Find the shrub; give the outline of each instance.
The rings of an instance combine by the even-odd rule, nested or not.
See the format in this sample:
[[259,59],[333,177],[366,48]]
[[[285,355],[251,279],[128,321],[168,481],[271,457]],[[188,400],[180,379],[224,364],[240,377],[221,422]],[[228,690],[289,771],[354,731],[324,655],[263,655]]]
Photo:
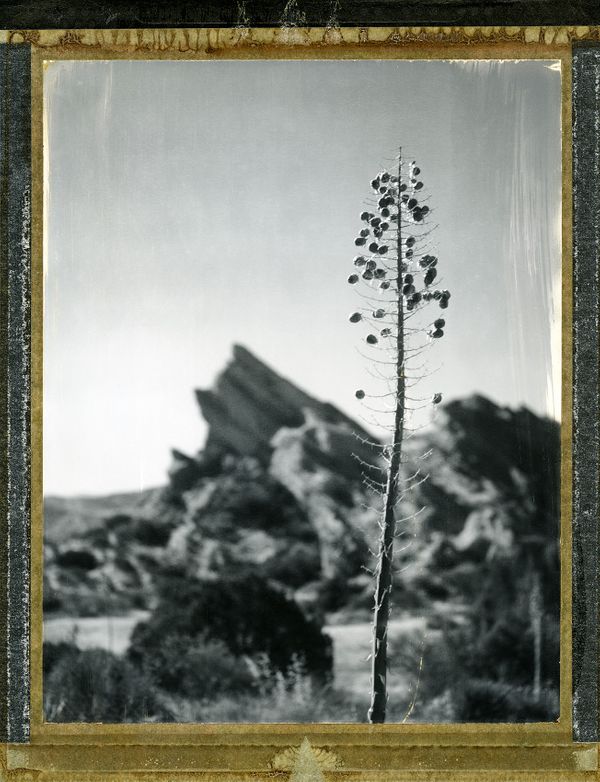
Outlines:
[[[475,623],[463,628],[448,631],[447,639],[461,668],[471,677],[527,686],[532,683],[534,672],[534,643],[532,630],[527,617],[522,611],[514,610],[501,615],[487,631],[479,632]],[[542,641],[542,659],[541,670],[542,680],[558,687],[560,660],[560,634],[558,622],[550,615],[544,618]]]
[[165,639],[153,656],[144,656],[144,666],[158,685],[170,693],[179,693],[188,697],[202,700],[226,694],[234,695],[253,689],[257,683],[257,677],[252,673],[245,659],[234,657],[227,647],[222,641],[199,636],[195,638],[170,636]]
[[460,691],[455,692],[456,720],[462,722],[538,722],[553,721],[558,718],[558,691],[550,689],[544,691],[536,700],[531,687],[516,687],[509,684],[483,679],[468,679]]
[[168,543],[172,529],[170,525],[151,519],[138,518],[133,521],[133,525],[132,534],[134,539],[143,545],[157,547],[163,547]]
[[328,677],[332,667],[332,651],[330,638],[322,633],[320,625],[306,618],[295,602],[256,574],[249,573],[208,582],[191,582],[171,574],[163,589],[162,599],[149,620],[137,625],[131,637],[130,655],[132,659],[143,663],[157,654],[169,638],[181,639],[191,646],[202,637],[221,641],[234,657],[265,655],[271,668],[285,673],[298,658],[308,673]]
[[168,717],[159,706],[153,683],[147,674],[141,672],[130,662],[101,649],[80,650],[70,644],[45,644],[45,666],[48,672],[44,680],[44,703],[46,720],[54,722],[136,722],[151,719],[167,719]]
[[318,578],[321,570],[321,563],[320,554],[317,546],[301,542],[295,542],[272,558],[263,564],[262,571],[265,576],[281,582],[292,587],[297,588]]
[[58,554],[56,560],[58,565],[67,568],[75,568],[86,571],[95,569],[99,563],[94,553],[88,550],[70,549]]

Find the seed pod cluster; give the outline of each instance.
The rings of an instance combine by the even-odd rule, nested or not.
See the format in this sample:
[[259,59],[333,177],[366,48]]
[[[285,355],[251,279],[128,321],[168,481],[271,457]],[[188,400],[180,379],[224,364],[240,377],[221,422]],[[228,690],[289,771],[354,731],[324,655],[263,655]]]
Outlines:
[[[422,305],[436,301],[442,309],[447,309],[451,293],[444,289],[432,289],[439,277],[438,258],[430,253],[421,254],[419,243],[426,235],[420,227],[431,211],[424,198],[424,185],[419,167],[413,161],[403,165],[401,177],[385,170],[380,171],[371,182],[373,200],[371,206],[360,213],[361,226],[355,239],[356,246],[365,254],[355,256],[353,261],[356,271],[347,278],[351,285],[363,281],[371,288],[370,298],[388,292],[392,295],[385,299],[386,305],[349,314],[350,323],[366,322],[374,326],[378,320],[384,327],[364,335],[365,344],[378,347],[380,340],[388,340],[398,333],[395,325],[399,314],[397,296],[402,296],[404,313],[409,313]],[[428,334],[433,340],[444,336],[445,319],[439,317],[429,326]],[[401,245],[397,247],[396,236],[398,226],[402,227]],[[354,393],[358,399],[365,399],[365,390],[359,389]],[[435,394],[432,401],[435,405],[441,402],[441,394]],[[407,227],[415,224],[414,236]],[[401,257],[395,259],[396,247]]]

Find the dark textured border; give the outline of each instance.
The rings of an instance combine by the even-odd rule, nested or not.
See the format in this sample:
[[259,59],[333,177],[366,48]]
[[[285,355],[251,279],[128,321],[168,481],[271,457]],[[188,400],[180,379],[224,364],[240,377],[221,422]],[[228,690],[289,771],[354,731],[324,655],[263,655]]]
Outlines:
[[0,308],[0,352],[2,364],[0,399],[2,406],[0,435],[2,439],[0,520],[2,547],[0,553],[0,615],[5,619],[0,630],[0,737],[8,741],[26,741],[29,733],[29,562],[30,366],[30,236],[31,214],[31,85],[29,46],[1,44],[0,49]]
[[598,616],[599,500],[599,343],[598,339],[599,311],[600,185],[600,49],[599,45],[581,44],[573,48],[573,235],[574,291],[573,312],[574,328],[573,493],[573,728],[575,741],[599,741],[599,713],[598,692],[599,660]]
[[26,0],[19,2],[4,2],[0,0],[0,28],[19,29],[186,27],[227,27],[241,24],[254,27],[290,25],[326,26],[332,24],[343,26],[420,26],[424,25],[459,26],[536,25],[588,25],[598,21],[598,4],[596,0],[491,0],[487,3],[480,0],[177,0],[170,2],[135,0],[101,0],[97,3],[86,0]]

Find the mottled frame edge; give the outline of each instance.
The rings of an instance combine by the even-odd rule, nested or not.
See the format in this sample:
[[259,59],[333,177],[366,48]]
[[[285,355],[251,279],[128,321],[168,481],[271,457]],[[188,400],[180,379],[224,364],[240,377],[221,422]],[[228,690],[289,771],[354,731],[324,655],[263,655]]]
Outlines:
[[0,557],[1,592],[0,609],[2,624],[0,631],[0,734],[3,741],[24,742],[29,738],[29,599],[30,523],[30,310],[31,158],[31,53],[29,45],[0,44],[0,310],[0,349],[2,373],[0,379],[2,453],[0,457],[1,524],[3,545]]
[[[0,44],[0,172],[0,330],[0,397],[2,408],[2,455],[0,459],[0,524],[8,544],[0,553],[0,577],[7,586],[0,595],[0,617],[6,616],[0,627],[0,740],[14,742],[28,741],[29,670],[28,641],[29,603],[29,461],[30,363],[29,308],[31,148],[30,143],[30,45]],[[600,195],[595,189],[600,172],[600,46],[587,43],[573,46],[573,139],[574,381],[573,580],[573,721],[575,741],[598,741],[598,466],[599,423],[598,416],[599,376],[598,343],[598,256],[600,241]]]
[[599,559],[599,444],[600,440],[599,321],[600,192],[598,185],[600,178],[600,45],[583,43],[573,47],[573,293],[573,544],[572,567],[573,603],[573,732],[575,741],[599,741],[599,726],[600,718],[598,693],[599,675],[598,599]]

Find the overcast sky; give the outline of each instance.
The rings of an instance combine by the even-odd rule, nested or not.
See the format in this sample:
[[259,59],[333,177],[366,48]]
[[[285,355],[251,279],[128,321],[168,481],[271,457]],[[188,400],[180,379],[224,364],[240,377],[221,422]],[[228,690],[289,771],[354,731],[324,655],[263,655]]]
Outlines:
[[560,394],[560,72],[549,62],[437,62],[385,61],[52,62],[45,72],[47,240],[45,290],[44,381],[44,486],[46,494],[92,494],[138,489],[164,483],[172,446],[191,453],[201,448],[206,432],[192,389],[210,386],[237,341],[309,392],[357,417],[363,413],[353,391],[367,382],[364,363],[357,354],[358,334],[346,319],[357,303],[355,291],[345,283],[355,251],[353,242],[371,179],[400,145],[419,162],[439,224],[436,240],[445,287],[452,290],[445,338],[435,345],[435,376],[424,381],[423,395],[440,389],[447,400],[479,392],[506,406],[520,406],[558,417]]

